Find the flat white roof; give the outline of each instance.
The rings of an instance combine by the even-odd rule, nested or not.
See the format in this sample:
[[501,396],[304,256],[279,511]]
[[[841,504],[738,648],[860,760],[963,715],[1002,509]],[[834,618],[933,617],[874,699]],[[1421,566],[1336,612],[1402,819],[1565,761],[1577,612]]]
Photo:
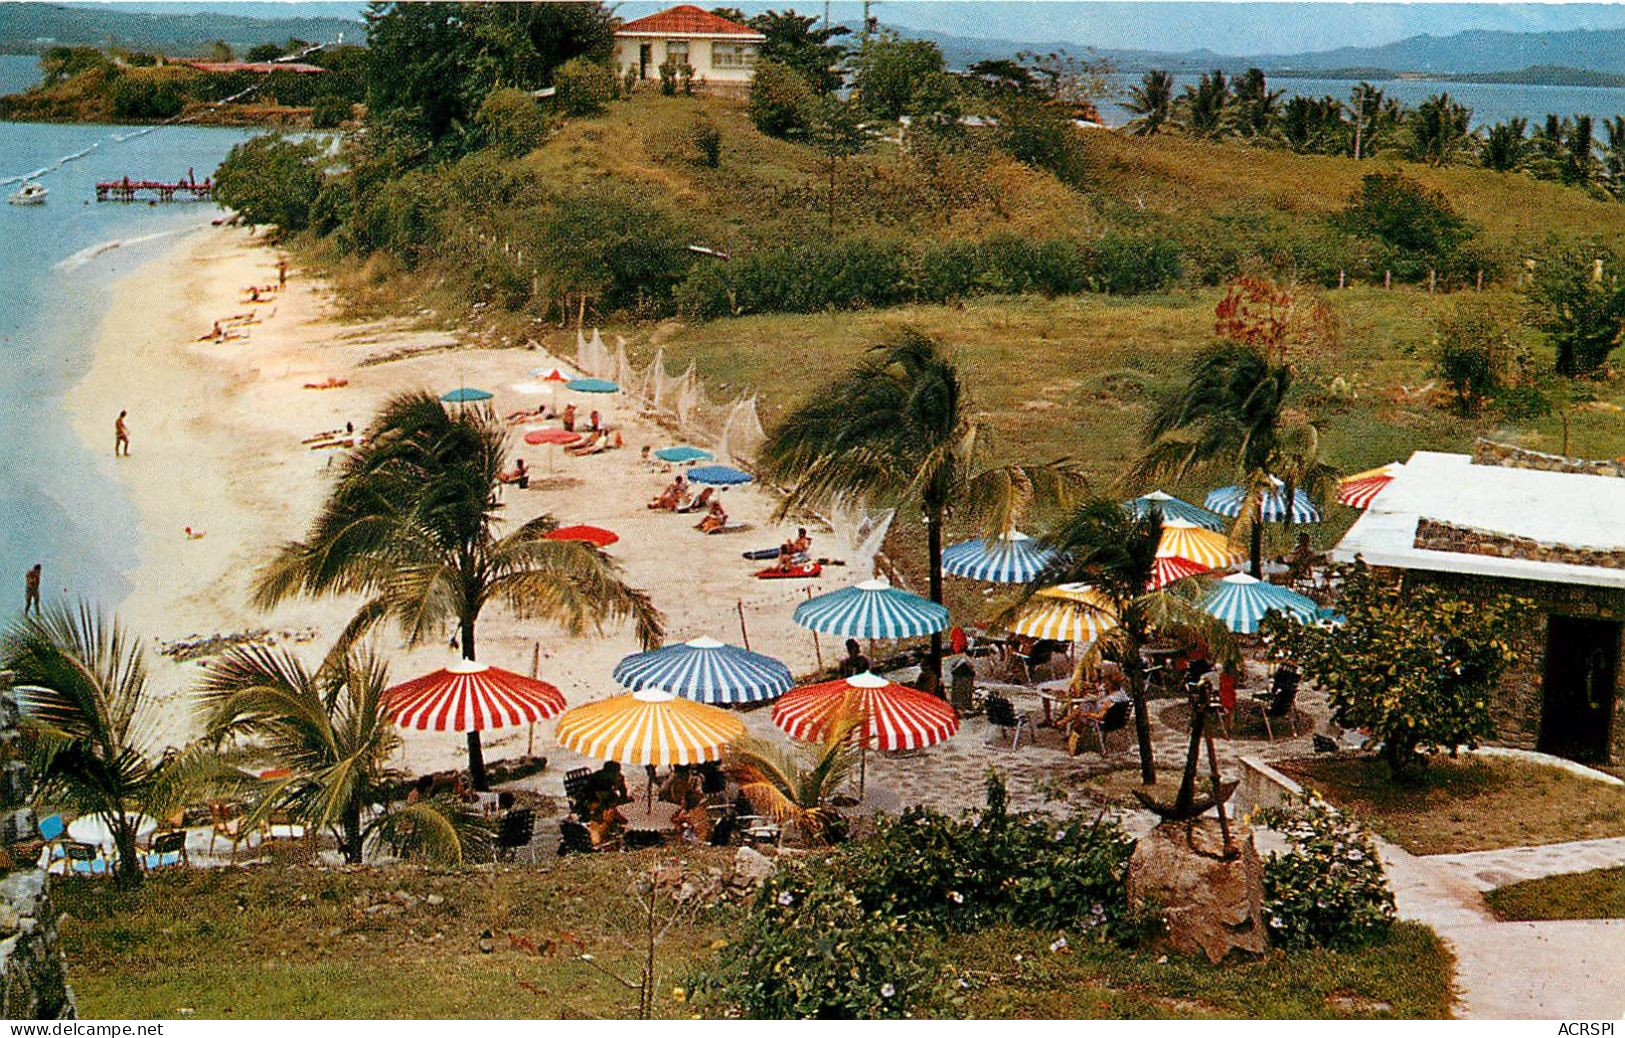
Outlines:
[[1332,551],[1334,561],[1351,562],[1357,555],[1372,565],[1625,589],[1625,569],[1422,549],[1414,546],[1417,522],[1424,518],[1484,532],[1534,539],[1543,545],[1603,551],[1625,550],[1625,478],[1471,464],[1469,455],[1417,451]]

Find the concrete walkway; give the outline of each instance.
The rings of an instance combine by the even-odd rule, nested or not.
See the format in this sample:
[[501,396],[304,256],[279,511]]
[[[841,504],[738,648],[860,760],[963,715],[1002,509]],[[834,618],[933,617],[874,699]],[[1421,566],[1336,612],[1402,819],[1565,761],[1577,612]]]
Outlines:
[[1625,987],[1619,980],[1625,969],[1625,920],[1506,922],[1496,920],[1483,901],[1482,891],[1502,884],[1485,878],[1503,875],[1514,877],[1506,882],[1618,864],[1617,855],[1625,852],[1625,840],[1597,840],[1460,855],[1416,856],[1383,841],[1380,847],[1401,918],[1425,923],[1451,944],[1457,957],[1458,1017],[1469,1019],[1619,1019],[1625,1016]]

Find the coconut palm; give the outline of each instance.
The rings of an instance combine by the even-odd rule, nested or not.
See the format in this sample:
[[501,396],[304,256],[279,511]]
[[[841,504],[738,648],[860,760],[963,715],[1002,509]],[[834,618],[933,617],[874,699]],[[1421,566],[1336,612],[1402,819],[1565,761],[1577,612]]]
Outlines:
[[[258,577],[255,602],[266,609],[293,595],[361,594],[368,596],[335,648],[342,656],[354,640],[379,621],[393,618],[413,645],[454,621],[464,659],[476,659],[476,622],[487,604],[499,601],[519,617],[548,619],[577,636],[608,621],[631,619],[645,648],[660,643],[664,618],[645,593],[624,583],[617,564],[600,550],[580,541],[551,541],[544,536],[558,525],[546,514],[503,533],[497,491],[507,447],[505,428],[487,408],[459,407],[451,412],[429,393],[410,392],[388,401],[369,429],[363,446],[346,457],[336,485],[305,539],[285,544]],[[487,786],[478,731],[467,733],[471,775],[477,789]]]
[[1523,165],[1529,145],[1526,135],[1527,119],[1520,117],[1514,117],[1489,128],[1480,149],[1480,162],[1485,168],[1499,172],[1510,172],[1518,169]]
[[1283,90],[1270,91],[1264,71],[1256,67],[1249,69],[1234,81],[1234,97],[1235,127],[1242,136],[1259,137],[1266,135],[1277,114],[1280,99],[1285,95]]
[[1123,106],[1137,117],[1130,124],[1131,131],[1138,136],[1153,136],[1170,123],[1174,101],[1173,92],[1174,84],[1172,74],[1164,70],[1148,70],[1143,76],[1140,84],[1130,87],[1128,97]]
[[1625,196],[1625,116],[1615,116],[1603,120],[1603,125],[1606,136],[1606,144],[1604,148],[1603,167],[1604,182],[1608,191],[1617,198]]
[[1413,159],[1438,166],[1451,162],[1458,150],[1468,141],[1471,110],[1455,101],[1445,92],[1430,97],[1419,105],[1413,114],[1410,123]]
[[1377,124],[1381,120],[1385,105],[1385,92],[1368,82],[1362,81],[1355,86],[1351,92],[1349,108],[1354,121],[1353,156],[1356,160],[1362,159],[1373,150],[1372,142],[1376,135]]
[[1216,69],[1210,73],[1201,75],[1196,85],[1185,87],[1181,101],[1186,128],[1194,135],[1206,137],[1219,137],[1228,126],[1231,95],[1229,82],[1222,70]]
[[[791,487],[779,509],[781,515],[861,495],[886,494],[918,501],[927,524],[930,599],[942,602],[942,526],[950,512],[983,520],[990,536],[1010,531],[1019,512],[1038,495],[1064,500],[1078,472],[1066,458],[1041,466],[990,466],[989,426],[972,408],[957,369],[935,341],[914,329],[907,329],[871,349],[869,358],[785,417],[770,433],[756,460],[761,476]],[[933,635],[929,668],[940,671],[941,633]]]
[[1256,578],[1262,575],[1262,538],[1261,503],[1265,494],[1279,492],[1286,501],[1288,525],[1296,494],[1323,497],[1335,481],[1335,470],[1320,459],[1318,427],[1287,404],[1294,373],[1284,358],[1271,358],[1259,346],[1226,341],[1206,348],[1191,362],[1185,386],[1161,401],[1150,416],[1145,432],[1146,448],[1133,473],[1141,479],[1179,478],[1198,470],[1233,478],[1245,494],[1235,533],[1248,536],[1251,571]]
[[1121,665],[1132,701],[1142,780],[1148,786],[1157,781],[1146,701],[1147,673],[1142,651],[1154,637],[1196,640],[1222,650],[1232,643],[1226,630],[1183,595],[1184,587],[1149,591],[1162,530],[1162,515],[1156,507],[1139,516],[1114,501],[1098,499],[1085,502],[1045,536],[1043,543],[1056,550],[1056,560],[1030,584],[1006,616],[1011,618],[1034,592],[1057,583],[1085,583],[1110,604],[1109,616],[1116,624],[1099,636],[1090,652]]
[[115,839],[114,875],[119,884],[137,884],[141,877],[136,828],[141,813],[163,818],[177,806],[198,763],[195,753],[158,753],[151,725],[155,705],[148,693],[145,660],[140,641],[114,620],[81,603],[75,606],[57,604],[13,623],[0,640],[0,669],[12,671],[24,729],[32,735],[32,765],[40,797],[63,802],[82,813],[102,815]]
[[842,834],[842,819],[830,801],[851,776],[859,751],[853,736],[862,719],[852,714],[833,724],[821,744],[789,747],[779,742],[753,738],[738,741],[729,749],[728,768],[740,785],[740,791],[756,810],[775,821],[793,828],[809,844],[825,844],[837,841]]
[[451,809],[429,800],[398,807],[390,803],[390,793],[401,785],[405,775],[387,764],[399,745],[399,734],[382,709],[388,669],[375,657],[348,653],[333,655],[312,672],[293,654],[260,646],[244,646],[233,649],[213,664],[198,685],[198,712],[209,743],[218,748],[233,742],[249,748],[285,775],[258,788],[243,828],[262,827],[273,811],[286,810],[309,831],[333,830],[346,862],[359,863],[369,839],[384,838],[399,846],[399,837],[410,832],[416,847],[435,859],[461,862],[466,846],[480,844],[480,831]]

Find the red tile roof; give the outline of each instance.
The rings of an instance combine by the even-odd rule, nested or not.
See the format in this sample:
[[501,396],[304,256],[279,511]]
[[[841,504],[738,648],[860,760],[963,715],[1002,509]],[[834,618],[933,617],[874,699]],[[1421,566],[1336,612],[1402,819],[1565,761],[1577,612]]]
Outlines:
[[761,34],[750,28],[692,5],[685,4],[625,23],[617,30],[617,34],[746,36],[761,39]]

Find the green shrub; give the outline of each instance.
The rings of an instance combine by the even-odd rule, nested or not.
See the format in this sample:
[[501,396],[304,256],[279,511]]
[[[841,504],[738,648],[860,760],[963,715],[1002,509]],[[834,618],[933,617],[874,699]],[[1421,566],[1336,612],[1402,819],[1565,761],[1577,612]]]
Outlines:
[[715,965],[690,980],[697,1001],[719,1005],[727,1011],[758,1019],[895,1019],[926,1014],[942,1002],[945,976],[930,936],[892,916],[867,908],[828,864],[817,862],[784,868],[762,888],[737,940],[724,951]]
[[311,118],[312,127],[316,129],[330,129],[338,127],[352,116],[352,104],[345,98],[333,96],[325,96],[317,99],[312,107]]
[[908,301],[913,295],[908,275],[912,257],[904,244],[888,239],[853,238],[819,242],[736,257],[726,263],[697,267],[677,292],[677,307],[681,313],[706,320],[733,314],[781,312],[805,313],[823,310],[889,306]]
[[113,81],[111,91],[112,114],[117,118],[132,120],[161,120],[171,118],[181,113],[187,101],[186,87],[188,78],[184,70],[168,67],[130,70]]
[[551,268],[568,290],[596,293],[603,308],[650,316],[671,313],[674,288],[683,280],[695,258],[685,247],[693,240],[690,229],[675,210],[631,187],[608,183],[573,190],[557,198],[540,225],[541,241]]
[[696,122],[691,131],[691,140],[699,154],[702,164],[715,170],[720,164],[722,141],[721,131],[711,119],[705,118]]
[[966,241],[951,241],[925,249],[917,264],[917,289],[920,300],[939,303],[952,301],[976,294],[978,290],[978,277],[984,261],[981,248],[977,243]]
[[1473,304],[1470,300],[1458,305],[1453,311],[1442,314],[1435,320],[1435,343],[1434,372],[1452,393],[1454,410],[1463,417],[1477,416],[1485,400],[1501,388],[1512,351],[1510,322],[1494,307]]
[[1505,420],[1515,422],[1528,422],[1549,416],[1553,410],[1552,400],[1536,385],[1516,385],[1500,390],[1495,396],[1494,401],[1497,409]]
[[565,62],[555,72],[554,83],[556,90],[555,100],[559,110],[567,116],[589,116],[603,111],[618,95],[618,80],[614,70],[604,63],[585,57],[577,57]]
[[1093,244],[1088,280],[1089,285],[1094,291],[1122,295],[1143,294],[1165,290],[1177,282],[1181,271],[1181,252],[1177,244],[1160,236],[1134,237],[1114,232],[1104,236]]
[[312,210],[323,184],[321,146],[314,140],[291,140],[275,134],[253,138],[234,146],[215,174],[215,194],[222,204],[235,210],[251,223],[275,225],[284,232],[298,231],[308,227]]
[[1343,212],[1333,218],[1333,224],[1351,234],[1371,241],[1378,247],[1371,259],[1375,267],[1365,273],[1374,280],[1380,280],[1389,272],[1400,280],[1415,282],[1426,280],[1430,273],[1447,281],[1459,280],[1466,267],[1482,266],[1483,259],[1472,252],[1463,253],[1476,230],[1454,210],[1447,197],[1398,172],[1366,174]]
[[496,149],[500,154],[510,157],[518,157],[526,154],[540,145],[546,133],[546,122],[535,100],[528,92],[511,88],[504,88],[492,92],[479,107],[475,117],[475,126],[485,146]]
[[748,112],[753,123],[763,134],[783,138],[792,138],[804,134],[812,125],[818,99],[808,81],[792,67],[764,60],[756,66],[749,99]]
[[1264,809],[1255,817],[1285,835],[1290,849],[1269,854],[1264,867],[1264,915],[1274,944],[1289,948],[1314,947],[1347,948],[1385,938],[1396,917],[1395,905],[1372,834],[1355,820],[1312,793],[1286,809]]

